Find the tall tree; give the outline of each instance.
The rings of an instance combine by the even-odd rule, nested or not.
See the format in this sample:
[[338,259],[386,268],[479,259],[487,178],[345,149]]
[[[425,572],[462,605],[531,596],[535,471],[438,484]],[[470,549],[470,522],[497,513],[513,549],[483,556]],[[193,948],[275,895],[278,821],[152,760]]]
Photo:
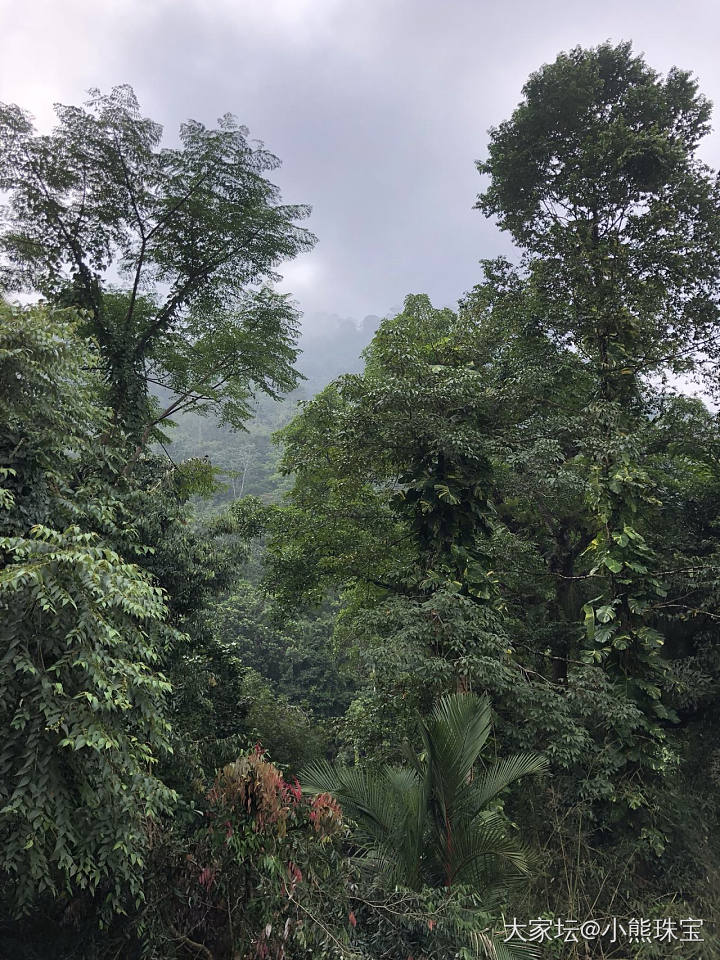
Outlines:
[[415,709],[429,710],[435,697],[450,690],[484,689],[490,692],[501,716],[519,712],[521,697],[531,689],[538,699],[546,696],[520,668],[513,640],[507,633],[507,580],[516,581],[519,595],[512,600],[526,614],[528,585],[537,571],[524,563],[523,547],[498,520],[489,496],[496,490],[497,442],[514,424],[520,443],[539,396],[547,394],[556,373],[572,383],[573,359],[558,359],[552,344],[522,380],[518,375],[519,359],[528,357],[521,337],[507,338],[507,327],[479,322],[475,312],[433,309],[426,296],[409,296],[402,313],[383,322],[368,350],[365,375],[342,377],[314,399],[282,434],[285,444],[284,468],[296,477],[285,506],[271,516],[270,568],[274,584],[297,602],[299,595],[322,596],[323,589],[344,588],[344,611],[336,630],[355,651],[368,686],[356,699],[345,729],[358,752],[395,759],[399,745],[398,731],[413,737]]
[[716,175],[696,157],[699,142],[709,131],[710,107],[690,73],[673,68],[664,79],[632,52],[630,42],[587,50],[576,48],[532,75],[523,89],[524,98],[509,120],[490,132],[489,157],[477,167],[491,181],[476,206],[488,215],[494,215],[524,252],[522,265],[541,304],[544,324],[580,352],[596,371],[601,398],[630,402],[638,389],[638,378],[669,367],[681,372],[697,362],[700,349],[715,350],[718,344],[717,318],[720,301],[720,197]]
[[[309,215],[307,206],[281,204],[278,189],[263,175],[280,164],[262,145],[248,140],[248,131],[227,114],[213,130],[191,120],[181,126],[178,146],[161,148],[162,126],[142,116],[132,88],[121,85],[105,95],[94,89],[85,107],[56,105],[59,124],[49,135],[37,135],[28,114],[15,105],[0,106],[0,188],[10,193],[0,244],[4,257],[1,278],[7,291],[28,289],[87,312],[87,329],[100,346],[110,386],[110,399],[118,422],[143,446],[158,424],[180,410],[212,407],[229,423],[238,425],[248,416],[248,398],[256,388],[272,395],[293,388],[297,316],[289,301],[262,284],[275,279],[278,263],[312,247],[315,237],[296,223]],[[160,387],[173,392],[161,408],[149,401],[149,390]]]
[[[524,99],[510,118],[491,133],[488,159],[477,166],[491,181],[477,204],[487,215],[494,215],[524,252],[519,270],[528,290],[528,301],[550,335],[579,354],[594,382],[580,455],[587,464],[591,483],[587,499],[595,527],[585,555],[592,562],[586,576],[597,579],[597,595],[585,605],[589,651],[655,719],[668,716],[659,700],[665,668],[661,655],[663,639],[652,621],[652,608],[666,593],[656,556],[643,530],[649,521],[657,522],[659,502],[643,464],[642,427],[647,424],[648,388],[654,377],[702,368],[704,361],[717,359],[720,342],[720,192],[716,176],[696,156],[698,144],[709,129],[710,106],[689,73],[674,68],[663,79],[624,43],[587,50],[576,48],[532,75],[523,89]],[[661,753],[646,750],[635,739],[626,746],[633,760],[658,765]],[[646,733],[662,738],[659,726],[650,719]]]
[[[173,794],[157,777],[154,764],[171,747],[163,703],[170,686],[157,667],[175,633],[167,624],[166,595],[143,569],[119,555],[113,544],[125,523],[119,491],[98,477],[103,458],[117,456],[100,442],[108,426],[108,412],[97,400],[100,384],[97,355],[77,332],[78,321],[71,310],[12,310],[0,302],[0,529],[0,726],[4,732],[0,755],[0,870],[3,876],[0,917],[31,908],[41,893],[62,897],[81,890],[103,894],[110,908],[123,909],[129,892],[141,896],[143,859],[147,851],[153,822],[172,805]],[[122,533],[132,541],[132,529]]]

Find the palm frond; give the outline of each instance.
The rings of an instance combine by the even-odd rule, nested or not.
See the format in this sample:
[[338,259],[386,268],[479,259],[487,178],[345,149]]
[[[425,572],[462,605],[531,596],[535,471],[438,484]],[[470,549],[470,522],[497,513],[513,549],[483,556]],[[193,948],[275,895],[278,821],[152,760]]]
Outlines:
[[548,760],[540,754],[524,753],[515,755],[492,765],[477,776],[474,782],[474,797],[478,810],[482,808],[511,783],[524,776],[546,770],[548,766]]
[[300,780],[303,793],[314,795],[321,793],[334,793],[339,783],[335,767],[327,759],[316,759],[304,767],[300,774]]
[[487,739],[490,728],[490,705],[487,697],[466,693],[448,695],[442,698],[425,721],[421,721],[421,731],[428,755],[427,762],[430,766],[432,774],[432,790],[441,804],[447,808],[469,776],[473,766]]
[[328,792],[338,800],[345,813],[366,831],[378,836],[382,833],[393,833],[405,818],[406,805],[387,777],[385,771],[378,773],[359,767],[352,767],[339,764],[334,766],[325,761],[314,761],[301,772],[303,788],[310,793]]
[[424,800],[422,782],[415,771],[399,767],[387,767],[378,772],[338,764],[334,766],[322,759],[309,764],[301,773],[303,789],[309,793],[328,792],[339,802],[346,816],[355,822],[354,840],[362,850],[365,857],[392,880],[414,888],[420,884],[420,864],[425,826],[424,818],[427,805]]
[[529,874],[527,851],[514,839],[506,834],[506,822],[498,815],[490,814],[481,822],[477,822],[470,828],[457,833],[451,851],[451,859],[448,865],[454,882],[468,883],[481,890],[499,883],[506,884],[513,875],[516,877]]
[[471,945],[479,957],[483,957],[487,960],[535,960],[539,955],[539,949],[533,944],[512,944],[503,940],[497,936],[483,932],[470,934]]

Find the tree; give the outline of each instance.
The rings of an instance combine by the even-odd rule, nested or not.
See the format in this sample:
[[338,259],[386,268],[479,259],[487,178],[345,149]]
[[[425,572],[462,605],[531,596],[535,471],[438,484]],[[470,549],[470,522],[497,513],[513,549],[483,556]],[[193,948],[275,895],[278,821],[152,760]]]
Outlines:
[[155,851],[155,868],[148,881],[148,897],[153,907],[142,920],[140,943],[124,945],[127,955],[152,953],[169,959],[193,955],[229,960],[239,957],[339,956],[359,957],[352,949],[342,950],[348,941],[347,904],[348,881],[346,860],[341,856],[340,841],[345,831],[339,807],[327,798],[303,798],[298,782],[286,778],[257,745],[217,771],[208,789],[195,797],[203,816],[184,824],[179,820],[169,827]]
[[172,807],[174,795],[158,778],[153,767],[170,746],[164,703],[170,685],[157,667],[167,647],[177,636],[167,625],[166,595],[139,566],[123,558],[97,530],[115,531],[124,521],[117,491],[112,491],[98,469],[114,456],[100,444],[109,423],[108,412],[96,401],[100,386],[97,356],[78,334],[78,320],[72,311],[38,307],[22,310],[0,305],[0,459],[2,463],[0,501],[0,725],[4,733],[0,756],[0,869],[4,874],[2,914],[30,909],[42,893],[61,898],[77,890],[103,894],[110,909],[121,910],[131,896],[141,897],[143,863],[153,822]]
[[[487,571],[483,568],[481,542],[488,532],[486,495],[490,471],[486,439],[502,417],[501,398],[488,386],[479,360],[483,357],[482,333],[449,310],[435,310],[425,295],[409,296],[400,315],[383,321],[368,350],[365,374],[341,377],[303,408],[302,414],[281,434],[286,446],[281,468],[298,476],[291,498],[298,513],[286,512],[287,523],[305,525],[304,547],[323,553],[323,562],[310,566],[300,552],[301,577],[330,580],[339,570],[343,576],[424,597],[439,582],[454,580],[478,597],[488,595]],[[298,556],[278,543],[278,565],[288,569]],[[323,522],[332,511],[333,523]]]
[[[50,135],[35,134],[30,117],[13,104],[0,107],[0,188],[11,193],[0,242],[5,260],[1,277],[7,291],[27,289],[86,312],[85,329],[99,344],[109,382],[109,397],[117,420],[142,448],[159,424],[181,410],[213,408],[226,422],[238,426],[249,414],[248,400],[256,389],[274,396],[295,386],[297,314],[287,298],[260,284],[275,279],[277,264],[311,247],[315,238],[294,222],[308,216],[308,207],[279,203],[279,191],[263,176],[280,162],[260,144],[248,141],[248,131],[227,114],[214,131],[193,120],[181,125],[179,146],[160,148],[162,128],[142,115],[131,87],[121,85],[105,95],[94,89],[85,107],[56,106],[59,124]],[[149,391],[165,388],[173,393],[160,408],[149,397]]]
[[449,892],[456,886],[468,886],[479,894],[486,910],[494,908],[509,885],[529,872],[525,851],[508,833],[506,820],[494,809],[494,801],[511,782],[544,769],[547,761],[539,755],[522,754],[488,764],[473,777],[473,770],[490,733],[490,710],[489,699],[472,694],[453,694],[441,698],[427,718],[419,721],[424,750],[420,757],[411,756],[411,766],[387,766],[379,771],[315,761],[300,774],[305,791],[316,794],[330,793],[356,825],[354,836],[364,863],[390,883],[418,891],[426,887],[443,887]]
[[488,160],[477,165],[491,179],[477,206],[497,219],[524,251],[518,273],[526,289],[526,303],[550,336],[578,354],[593,380],[585,436],[576,456],[586,464],[592,535],[585,547],[588,578],[598,578],[597,595],[585,602],[588,656],[603,666],[643,708],[648,717],[645,732],[656,745],[650,751],[633,736],[625,745],[632,761],[661,768],[671,756],[662,748],[663,731],[657,721],[671,716],[660,700],[667,669],[662,657],[663,638],[648,615],[667,594],[658,557],[646,534],[659,520],[659,501],[642,463],[652,378],[697,369],[718,356],[720,291],[720,193],[716,176],[695,157],[698,143],[709,130],[710,107],[689,73],[673,68],[663,80],[625,43],[588,50],[577,48],[533,74],[523,89],[524,99],[510,119],[491,132]]
[[476,204],[486,215],[494,215],[524,252],[523,273],[530,279],[544,327],[571,344],[593,366],[601,398],[625,402],[637,395],[639,378],[669,367],[679,372],[695,365],[701,349],[714,350],[718,337],[720,220],[717,177],[695,155],[700,140],[709,132],[710,105],[689,73],[673,68],[664,80],[631,51],[631,43],[572,50],[532,75],[523,89],[524,99],[509,120],[490,132],[489,157],[477,167],[491,182]]
[[472,694],[450,694],[442,698],[427,718],[418,720],[424,749],[420,759],[412,758],[412,767],[386,766],[379,773],[362,767],[333,766],[326,761],[315,761],[305,768],[301,777],[305,789],[312,793],[330,792],[357,824],[356,838],[364,856],[374,867],[386,873],[390,881],[416,890],[426,885],[450,888],[457,883],[470,884],[492,899],[512,875],[528,873],[527,861],[521,848],[507,836],[505,821],[487,807],[513,781],[546,768],[546,760],[538,755],[522,754],[491,764],[475,777],[472,771],[489,736],[491,709],[487,698]]

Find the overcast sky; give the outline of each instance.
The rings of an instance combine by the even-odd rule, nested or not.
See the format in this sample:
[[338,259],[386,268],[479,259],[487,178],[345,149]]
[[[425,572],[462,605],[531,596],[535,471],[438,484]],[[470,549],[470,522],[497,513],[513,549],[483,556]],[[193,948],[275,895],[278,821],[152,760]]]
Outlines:
[[[630,39],[653,67],[664,72],[673,64],[695,71],[703,92],[720,105],[719,0],[610,0],[384,0],[24,0],[0,0],[0,100],[15,102],[34,113],[41,129],[52,124],[52,102],[80,103],[89,87],[131,83],[146,114],[163,123],[168,140],[174,139],[179,122],[190,117],[211,126],[222,113],[232,112],[284,162],[274,176],[288,202],[308,202],[314,209],[309,225],[320,240],[314,251],[285,266],[283,287],[293,292],[309,319],[319,312],[360,318],[368,314],[385,315],[410,292],[427,292],[437,305],[451,305],[479,279],[478,259],[509,251],[509,242],[472,206],[482,183],[473,162],[485,155],[487,129],[511,114],[528,73],[569,47]],[[714,133],[703,149],[704,160],[720,165],[720,137]]]

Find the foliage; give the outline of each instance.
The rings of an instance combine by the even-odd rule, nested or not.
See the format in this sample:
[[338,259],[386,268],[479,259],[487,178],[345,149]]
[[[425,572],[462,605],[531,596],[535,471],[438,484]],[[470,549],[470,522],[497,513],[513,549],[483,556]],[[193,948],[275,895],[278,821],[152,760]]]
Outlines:
[[[588,845],[578,853],[578,882],[592,888],[594,850],[659,894],[672,884],[671,858],[683,842],[683,815],[665,802],[692,741],[691,724],[712,722],[718,670],[711,652],[717,593],[717,418],[700,401],[682,397],[667,382],[673,372],[712,372],[717,333],[715,272],[718,226],[715,178],[695,157],[696,144],[706,131],[707,107],[689,76],[675,70],[663,81],[624,45],[563,55],[532,78],[514,117],[491,134],[490,158],[481,168],[491,179],[480,206],[500,219],[524,249],[518,266],[501,259],[484,263],[484,279],[461,301],[459,312],[433,310],[426,298],[410,297],[399,316],[384,321],[367,353],[366,372],[331,383],[283,432],[285,469],[296,477],[285,506],[270,517],[270,581],[287,598],[320,598],[327,589],[344,591],[336,635],[358,665],[362,685],[342,727],[346,750],[374,766],[398,759],[403,738],[411,738],[413,710],[426,711],[437,694],[468,687],[492,692],[502,749],[542,749],[552,762],[564,815],[582,822]],[[683,889],[697,902],[699,878],[711,861],[704,857]],[[553,850],[551,870],[562,871],[562,854]],[[633,169],[634,158],[645,157],[647,170]]]
[[603,576],[595,595],[584,604],[587,631],[586,654],[619,680],[647,715],[642,743],[635,737],[625,745],[628,759],[660,770],[671,758],[659,720],[674,719],[661,700],[667,669],[661,655],[664,638],[647,615],[668,596],[658,557],[643,531],[657,525],[660,503],[642,463],[652,375],[689,370],[704,356],[712,358],[717,331],[719,277],[714,268],[720,246],[720,208],[716,177],[694,156],[699,142],[708,131],[709,105],[688,73],[674,69],[663,80],[624,44],[572,51],[534,74],[523,89],[524,99],[510,119],[491,133],[488,161],[478,166],[491,182],[477,204],[486,214],[494,214],[525,251],[519,272],[546,331],[584,358],[593,381],[586,434],[578,450],[589,474],[588,509],[591,536],[582,554],[591,560],[586,577]]
[[[171,718],[174,730],[174,757],[164,776],[183,794],[191,781],[211,777],[214,770],[257,741],[264,743],[276,762],[294,769],[323,752],[332,741],[334,724],[349,702],[354,684],[349,669],[331,648],[332,610],[317,615],[291,618],[263,590],[242,578],[203,605],[187,625],[189,637],[176,648],[168,670],[173,679],[174,693]],[[255,528],[247,500],[238,502],[232,513],[246,533]]]
[[[256,388],[272,396],[295,386],[296,312],[287,299],[258,284],[275,279],[277,263],[311,247],[314,237],[294,222],[308,215],[308,207],[279,203],[279,191],[263,176],[280,162],[260,144],[250,143],[247,130],[227,114],[214,131],[193,120],[182,125],[178,147],[161,147],[162,127],[142,116],[132,88],[121,85],[105,95],[94,89],[85,107],[56,106],[59,124],[50,135],[35,134],[30,117],[14,104],[0,109],[0,188],[11,193],[2,240],[5,288],[38,290],[51,299],[86,310],[86,329],[98,342],[109,381],[109,398],[116,415],[142,448],[160,423],[182,409],[214,409],[225,422],[238,425],[250,414],[249,400]],[[149,399],[149,385],[161,385],[175,394],[163,410]],[[119,275],[124,286],[114,286],[109,278]]]
[[[715,408],[686,394],[692,376],[709,397],[717,390],[720,218],[717,176],[697,158],[711,112],[690,74],[674,69],[662,78],[624,43],[566,52],[531,76],[513,115],[492,132],[478,207],[508,231],[520,255],[483,262],[480,280],[451,311],[416,293],[378,326],[360,371],[354,354],[368,332],[340,322],[321,350],[309,334],[308,384],[281,406],[274,399],[297,386],[297,315],[290,301],[266,289],[280,261],[310,247],[313,238],[297,225],[307,208],[284,205],[265,176],[278,162],[229,117],[213,130],[188,122],[176,146],[162,148],[160,127],[143,118],[129,87],[97,95],[83,108],[59,107],[56,131],[40,137],[18,107],[0,108],[0,185],[10,199],[1,236],[3,283],[48,299],[28,309],[0,304],[0,710],[0,849],[6,880],[0,900],[0,940],[14,956],[74,958],[159,957],[509,957],[493,925],[500,904],[518,916],[713,916],[717,911],[720,660],[716,643],[720,586],[720,435]],[[521,758],[473,768],[488,732],[487,696],[493,703],[493,741],[499,755]],[[522,790],[511,780],[537,766],[542,753],[553,776]],[[292,774],[307,762],[319,796],[302,798]],[[718,946],[710,929],[693,960],[710,960]],[[572,960],[587,957],[584,945],[563,944]],[[641,943],[637,956],[655,960],[658,945]],[[270,434],[279,428],[280,455],[270,452]],[[530,852],[514,842],[517,822]]]
[[605,400],[620,398],[628,404],[622,412],[630,414],[638,376],[672,365],[678,371],[695,363],[700,348],[715,341],[718,297],[717,253],[720,234],[716,177],[696,156],[697,145],[709,131],[710,107],[690,73],[674,68],[663,79],[632,51],[630,42],[588,49],[576,48],[530,76],[523,90],[524,98],[509,120],[490,131],[489,158],[477,166],[491,181],[478,200],[478,208],[497,219],[525,253],[522,266],[540,300],[540,321],[568,341],[595,366]]
[[329,603],[314,616],[290,616],[267,592],[242,579],[234,584],[232,590],[207,607],[204,620],[218,643],[268,680],[277,694],[284,693],[291,701],[311,707],[318,717],[340,716],[347,707],[351,694],[353,682],[349,664],[345,663],[331,645],[337,605]]
[[[149,897],[153,909],[145,914],[141,931],[146,956],[180,957],[188,950],[218,958],[346,957],[350,960],[377,960],[391,951],[399,957],[418,954],[438,960],[449,954],[506,958],[517,954],[493,936],[493,921],[472,889],[457,883],[451,892],[423,888],[418,891],[384,887],[377,879],[354,871],[342,848],[347,832],[340,806],[326,791],[304,798],[297,781],[287,781],[258,747],[220,770],[202,803],[203,818],[184,836],[165,836],[157,846]],[[172,894],[167,896],[167,878],[172,878]]]
[[318,761],[306,768],[302,775],[307,791],[333,793],[349,816],[358,822],[355,836],[364,859],[376,870],[388,874],[389,881],[418,891],[423,885],[452,888],[456,883],[470,885],[483,895],[488,908],[512,878],[529,870],[523,850],[508,836],[502,816],[488,807],[511,782],[545,767],[544,758],[524,753],[489,765],[473,778],[473,768],[488,738],[490,727],[490,702],[473,694],[455,694],[442,698],[427,718],[420,723],[424,752],[410,767],[387,766],[377,773],[361,767],[335,766]]
[[[337,845],[345,830],[340,809],[325,796],[309,801],[303,799],[297,781],[288,783],[259,747],[220,769],[204,800],[202,820],[186,838],[168,837],[157,851],[157,873],[151,888],[158,903],[144,922],[143,936],[152,956],[172,957],[185,955],[189,949],[202,956],[256,958],[334,955],[335,931],[347,930],[343,866]],[[324,922],[316,923],[313,915],[319,907]],[[167,881],[172,884],[169,898],[165,893]]]
[[2,456],[7,482],[1,521],[5,534],[0,541],[0,597],[2,650],[0,678],[0,717],[5,735],[0,757],[0,828],[5,910],[29,910],[40,893],[64,896],[76,889],[102,892],[111,908],[120,909],[128,893],[142,896],[142,868],[151,822],[170,808],[174,796],[158,779],[152,768],[169,744],[163,703],[170,686],[157,667],[172,633],[165,625],[167,611],[164,594],[138,566],[125,560],[92,530],[98,520],[112,525],[116,499],[109,489],[83,482],[83,474],[96,454],[98,438],[109,427],[106,413],[93,398],[95,359],[78,338],[73,315],[40,307],[24,311],[3,307],[0,329],[0,379],[9,388],[2,393]]
[[311,711],[275,690],[265,677],[244,663],[232,648],[212,640],[195,639],[195,648],[180,648],[181,655],[171,671],[175,692],[171,717],[173,727],[174,755],[165,776],[179,792],[187,793],[190,783],[204,780],[241,750],[260,740],[273,750],[278,762],[297,769],[300,764],[323,751],[327,737]]

